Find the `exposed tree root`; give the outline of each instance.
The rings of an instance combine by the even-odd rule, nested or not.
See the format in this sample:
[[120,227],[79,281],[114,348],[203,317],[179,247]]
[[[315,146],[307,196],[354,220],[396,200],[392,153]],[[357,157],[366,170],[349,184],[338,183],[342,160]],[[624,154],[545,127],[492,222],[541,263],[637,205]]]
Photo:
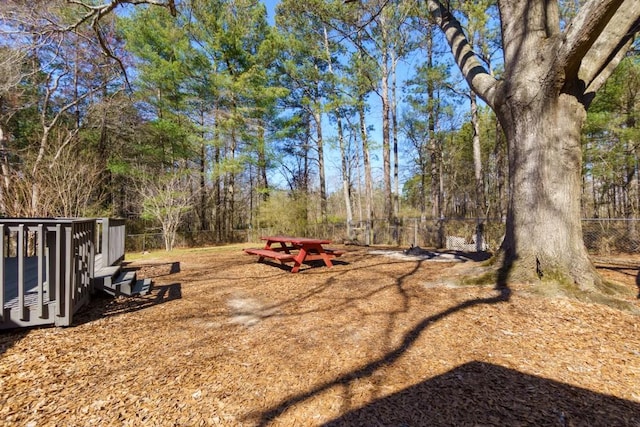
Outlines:
[[459,286],[494,286],[498,289],[506,288],[516,285],[526,292],[553,298],[557,297],[570,298],[585,302],[601,304],[635,314],[640,315],[640,309],[633,304],[636,297],[635,293],[626,286],[610,280],[605,280],[593,266],[586,279],[581,283],[577,283],[570,274],[549,274],[539,275],[531,265],[515,262],[506,265],[497,255],[480,268],[476,267],[471,271],[464,272],[459,276],[457,282]]

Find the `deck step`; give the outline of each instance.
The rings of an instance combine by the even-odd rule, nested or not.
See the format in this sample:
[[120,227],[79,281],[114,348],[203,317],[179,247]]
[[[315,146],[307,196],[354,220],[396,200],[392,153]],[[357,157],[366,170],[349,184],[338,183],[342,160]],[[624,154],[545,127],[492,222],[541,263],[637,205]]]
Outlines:
[[114,287],[119,290],[119,293],[129,296],[133,294],[132,291],[133,285],[136,281],[136,272],[133,270],[126,271],[122,271],[116,279],[114,283]]
[[116,266],[105,267],[100,269],[95,272],[94,280],[94,284],[100,288],[104,286],[109,286],[113,283],[114,279],[121,271],[121,267],[116,265]]
[[146,295],[150,293],[152,285],[152,282],[150,278],[145,278],[147,279],[141,279],[136,281],[133,287],[132,291],[132,295]]
[[119,296],[124,295],[128,296],[137,295],[146,295],[150,293],[152,285],[151,279],[143,279],[137,280],[136,270],[124,270],[119,266],[114,266],[101,269],[100,274],[96,276],[94,283],[97,289],[101,290],[112,296]]
[[102,283],[96,281],[96,286],[100,289],[113,296],[122,295],[132,295],[132,285],[136,280],[136,272],[133,270],[129,270],[123,271],[119,268],[117,275],[105,277]]

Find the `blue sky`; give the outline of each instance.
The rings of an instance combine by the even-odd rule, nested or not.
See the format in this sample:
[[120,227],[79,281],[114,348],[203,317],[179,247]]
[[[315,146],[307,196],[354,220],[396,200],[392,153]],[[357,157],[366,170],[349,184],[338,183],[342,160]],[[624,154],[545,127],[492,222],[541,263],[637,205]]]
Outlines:
[[262,4],[263,3],[266,5],[267,9],[269,22],[273,25],[274,24],[275,10],[276,5],[279,3],[279,0],[262,0]]

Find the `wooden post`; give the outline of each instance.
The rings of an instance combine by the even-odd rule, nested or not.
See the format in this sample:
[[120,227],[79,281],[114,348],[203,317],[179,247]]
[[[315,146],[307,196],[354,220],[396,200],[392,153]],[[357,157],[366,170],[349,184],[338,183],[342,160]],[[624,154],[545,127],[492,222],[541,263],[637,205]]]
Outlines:
[[46,247],[47,273],[46,273],[49,301],[55,301],[57,297],[57,292],[56,294],[58,280],[56,264],[57,259],[56,254],[57,242],[56,238],[57,232],[50,230],[47,226],[46,233]]
[[44,298],[43,294],[44,282],[43,272],[44,264],[44,227],[42,223],[38,224],[37,235],[36,247],[37,259],[37,291],[38,295],[37,300],[37,312],[39,319],[44,317],[43,309],[44,305]]
[[73,266],[72,262],[77,258],[73,252],[72,235],[72,225],[67,224],[64,229],[64,250],[63,254],[64,260],[64,290],[61,294],[61,299],[64,299],[64,308],[63,317],[57,326],[67,326],[71,324],[71,318],[73,310],[73,304],[72,299],[74,291],[73,287],[75,286],[75,276],[73,273]]
[[62,238],[62,229],[61,224],[56,224],[55,233],[55,267],[56,289],[56,326],[58,322],[57,318],[64,318],[64,281],[63,277],[64,271],[64,266],[62,263],[64,254],[63,248],[64,242]]
[[17,255],[18,269],[17,273],[18,285],[18,307],[20,314],[20,320],[27,320],[25,313],[25,293],[24,270],[24,258],[25,254],[24,241],[24,224],[20,224],[18,227]]
[[95,277],[95,261],[96,251],[95,238],[94,234],[96,229],[94,222],[94,226],[92,230],[91,235],[89,251],[89,293],[92,294],[94,293],[94,282],[93,278]]
[[102,266],[103,268],[111,266],[112,260],[111,261],[110,242],[109,244],[110,236],[110,229],[109,218],[102,218],[102,244],[101,248],[102,258]]
[[5,231],[4,224],[0,224],[0,239],[2,239],[0,242],[0,322],[4,322],[4,295],[6,279],[5,276],[5,248],[4,244],[5,236]]

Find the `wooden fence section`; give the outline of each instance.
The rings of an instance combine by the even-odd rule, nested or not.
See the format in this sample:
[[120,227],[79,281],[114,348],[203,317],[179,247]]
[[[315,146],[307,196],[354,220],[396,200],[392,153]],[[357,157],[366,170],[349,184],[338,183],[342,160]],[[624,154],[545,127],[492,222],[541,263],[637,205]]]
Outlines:
[[[93,289],[93,282],[96,271],[98,232],[97,219],[0,219],[0,233],[2,240],[0,247],[0,329],[51,324],[58,326],[67,326],[72,323],[73,315],[77,310],[88,302]],[[109,231],[111,220],[101,219],[101,224],[107,237],[101,240],[100,250],[108,255],[99,262],[104,263],[114,258],[119,263],[124,257],[124,235],[124,222],[113,221],[114,231]],[[116,249],[112,250],[109,242],[115,242]]]

